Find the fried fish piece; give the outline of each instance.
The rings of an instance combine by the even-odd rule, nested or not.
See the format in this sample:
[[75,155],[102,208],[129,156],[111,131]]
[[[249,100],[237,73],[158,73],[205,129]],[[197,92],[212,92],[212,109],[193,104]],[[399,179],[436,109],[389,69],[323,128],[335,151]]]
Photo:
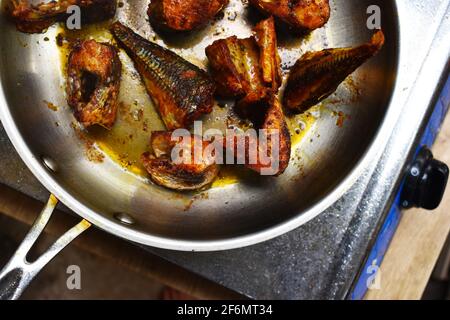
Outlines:
[[284,105],[291,110],[299,113],[307,111],[311,107],[317,104],[332,94],[345,79],[359,67],[369,59],[374,56],[380,51],[384,44],[385,38],[382,31],[378,30],[372,37],[369,43],[353,48],[328,49],[317,52],[309,52],[302,56],[291,69],[286,89],[284,95]]
[[178,31],[190,31],[201,27],[205,25],[217,15],[229,2],[229,0],[152,0],[149,5],[147,13],[151,22],[155,25],[163,28]]
[[235,97],[239,99],[238,105],[244,107],[256,104],[270,100],[272,93],[277,91],[281,84],[281,72],[280,59],[277,49],[277,41],[273,17],[263,21],[256,26],[254,31],[255,35],[249,38],[243,39],[239,39],[235,36],[215,41],[214,43],[206,48],[206,54],[209,60],[213,75],[218,87],[218,94],[225,97]]
[[265,85],[260,64],[260,53],[257,43],[254,38],[240,39],[234,36],[229,38],[215,41],[213,44],[206,48],[206,54],[209,60],[212,71],[218,87],[217,93],[221,96],[239,98],[239,105],[251,105],[268,98],[270,89]]
[[[211,157],[203,156],[203,152],[212,143],[201,140],[203,138],[191,135],[188,141],[183,141],[184,137],[180,137],[172,139],[172,132],[162,132],[158,131],[152,133],[150,145],[151,144],[153,151],[153,155],[149,152],[143,154],[141,158],[143,164],[153,181],[157,184],[170,189],[182,191],[198,190],[212,183],[219,173],[220,166],[215,163],[215,158]],[[179,162],[172,159],[172,150],[179,145],[179,150],[182,154]],[[201,153],[196,160],[195,156],[195,147]],[[198,144],[194,143],[197,138]]]
[[[281,104],[276,96],[273,96],[270,101],[262,127],[265,131],[267,136],[267,141],[264,145],[258,144],[258,150],[263,147],[266,152],[266,156],[272,159],[270,165],[259,162],[253,165],[252,164],[246,165],[251,169],[262,174],[264,169],[272,175],[278,176],[282,174],[288,167],[291,155],[291,138],[283,110]],[[275,139],[271,134],[273,133],[275,134]]]
[[[291,155],[291,138],[281,103],[279,101],[278,97],[274,96],[272,99],[268,109],[264,123],[262,128],[269,131],[275,130],[279,136],[279,140],[278,155],[273,155],[275,149],[271,145],[274,143],[270,140],[268,141],[269,145],[267,149],[270,153],[267,154],[277,157],[278,163],[278,168],[275,175],[279,175],[283,173],[288,167]],[[260,171],[263,167],[259,167],[256,171]]]
[[116,118],[118,106],[117,100],[120,87],[121,71],[121,63],[116,50],[113,46],[106,44],[99,43],[94,40],[87,40],[75,45],[69,56],[67,71],[68,78],[67,85],[67,99],[68,103],[74,110],[75,117],[86,127],[97,124],[109,129],[114,125]]
[[147,40],[135,33],[129,28],[116,21],[111,28],[112,33],[133,60],[137,69],[141,76],[148,92],[157,106],[162,119],[169,130],[188,127],[199,117],[212,111],[214,99],[215,84],[207,73],[169,50]]
[[291,26],[301,31],[311,31],[319,28],[323,26],[328,22],[330,15],[330,11],[329,0],[248,0],[252,5],[264,12],[279,18]]
[[69,17],[67,10],[70,6],[76,6],[80,7],[82,13],[81,17],[83,23],[97,22],[111,18],[115,15],[116,7],[116,0],[62,0],[47,2],[43,2],[36,5],[32,5],[29,0],[13,0],[10,9],[10,14],[16,24],[17,29],[22,32],[29,33],[41,33],[56,22],[63,21]]
[[263,175],[278,176],[285,172],[289,164],[291,155],[291,138],[283,110],[281,104],[276,96],[272,95],[264,113],[263,122],[260,127],[264,136],[261,140],[261,131],[259,136],[246,134],[246,133],[227,136],[223,141],[224,148],[227,150],[233,150],[233,154],[239,159],[240,146],[245,146],[245,151],[244,162],[246,167]]
[[274,19],[275,18],[271,17],[262,21],[256,25],[253,31],[256,40],[260,49],[260,64],[261,66],[263,79],[266,85],[271,86],[274,92],[277,92],[282,82],[281,63],[281,59],[278,52],[277,43],[277,38]]

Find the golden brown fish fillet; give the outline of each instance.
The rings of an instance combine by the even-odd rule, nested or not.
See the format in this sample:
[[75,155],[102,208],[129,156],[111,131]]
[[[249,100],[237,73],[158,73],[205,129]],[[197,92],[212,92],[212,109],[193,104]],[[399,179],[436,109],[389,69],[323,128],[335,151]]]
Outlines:
[[301,31],[311,31],[323,26],[328,22],[330,15],[330,11],[329,0],[248,0],[251,4],[262,11],[279,18],[291,26]]
[[[183,158],[188,160],[181,163],[175,163],[172,158],[171,154],[174,147],[183,140],[179,138],[172,141],[172,132],[152,132],[151,145],[153,150],[153,154],[147,152],[142,155],[142,162],[149,174],[152,180],[157,184],[167,188],[182,191],[197,190],[210,184],[217,176],[219,172],[220,166],[216,164],[214,160],[207,157],[200,156],[199,161],[194,161],[194,142],[195,136],[191,136],[191,143],[183,148]],[[203,141],[201,137],[197,137],[200,154],[203,155],[203,152],[211,143]]]
[[121,71],[121,63],[114,47],[106,44],[99,43],[94,40],[88,40],[75,45],[69,56],[67,71],[68,78],[67,83],[67,97],[68,103],[74,110],[75,117],[86,127],[97,124],[109,129],[114,125],[118,107],[117,100],[120,87]]
[[215,41],[214,43],[206,48],[206,54],[209,60],[213,75],[218,87],[217,93],[222,96],[229,97],[235,97],[239,100],[238,105],[244,107],[256,104],[270,100],[272,93],[276,92],[281,84],[281,79],[280,60],[277,49],[277,41],[273,17],[258,24],[254,29],[255,36],[245,39],[239,39],[235,36]]
[[75,5],[81,8],[81,18],[83,23],[95,22],[105,20],[113,17],[116,10],[116,0],[60,0],[40,3],[36,5],[32,5],[30,0],[13,0],[10,9],[10,14],[16,24],[17,29],[22,32],[29,33],[41,33],[56,22],[63,21],[68,17],[67,11],[68,7]]
[[229,0],[152,0],[147,11],[150,21],[156,26],[177,31],[189,31],[204,26],[218,14],[229,2]]
[[385,38],[383,33],[380,29],[373,36],[369,43],[354,48],[328,49],[317,52],[309,52],[302,56],[291,69],[286,89],[284,95],[284,105],[294,112],[305,112],[311,107],[317,104],[336,91],[338,87],[348,76],[369,59],[378,53],[384,45]]
[[169,50],[148,41],[117,21],[112,25],[111,30],[116,39],[125,49],[134,62],[136,67],[139,72],[149,94],[155,103],[166,126],[170,130],[189,127],[199,117],[212,111],[214,101],[213,97],[215,89],[214,83],[207,73]]
[[[267,139],[260,140],[257,136],[244,134],[224,138],[226,139],[223,142],[225,149],[233,150],[235,157],[239,154],[238,147],[242,140],[245,147],[245,166],[252,170],[265,175],[278,176],[285,172],[289,164],[291,153],[291,138],[281,104],[276,96],[273,96],[264,111],[263,122],[260,128],[264,130]],[[265,159],[260,157],[261,151]],[[258,160],[256,161],[250,161],[251,158]]]

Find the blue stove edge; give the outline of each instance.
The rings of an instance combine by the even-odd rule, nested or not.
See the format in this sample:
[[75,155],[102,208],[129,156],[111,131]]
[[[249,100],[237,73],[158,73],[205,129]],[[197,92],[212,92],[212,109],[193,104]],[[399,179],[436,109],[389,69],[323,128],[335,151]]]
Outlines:
[[[402,187],[400,187],[392,206],[386,217],[384,224],[383,224],[371,250],[356,282],[349,296],[349,300],[362,300],[370,287],[377,286],[377,273],[380,269],[380,266],[402,217],[403,211],[400,200],[401,196]],[[423,146],[431,147],[434,143],[440,131],[443,122],[446,116],[450,106],[450,76],[449,76],[436,103],[435,107],[424,133],[416,150],[416,155]]]

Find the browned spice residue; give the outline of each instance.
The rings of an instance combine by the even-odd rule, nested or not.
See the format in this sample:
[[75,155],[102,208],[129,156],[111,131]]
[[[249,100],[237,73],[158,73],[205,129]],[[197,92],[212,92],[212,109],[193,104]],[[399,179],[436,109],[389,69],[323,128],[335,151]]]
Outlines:
[[104,161],[105,157],[103,154],[93,147],[89,147],[91,148],[86,149],[85,155],[86,154],[88,160],[95,163],[101,163]]
[[60,47],[62,47],[64,44],[64,37],[62,33],[58,33],[58,35],[56,37],[56,44]]
[[183,210],[185,212],[189,211],[192,207],[195,201],[200,200],[204,200],[209,198],[209,194],[206,192],[201,192],[201,193],[194,195],[189,201],[186,205]]
[[44,102],[50,110],[55,111],[55,112],[58,111],[59,108],[57,108],[59,107],[50,102],[44,100]]
[[86,136],[86,135],[79,126],[79,125],[73,122],[72,121],[71,126],[75,132],[80,141],[84,142],[85,148],[85,154],[88,160],[95,163],[101,163],[105,160],[105,155],[98,150],[96,148],[93,141]]
[[185,210],[185,212],[190,210],[195,200],[195,198],[192,198],[187,204],[183,210],[184,212]]
[[351,92],[352,96],[350,102],[355,102],[362,94],[361,89],[357,84],[355,80],[352,76],[349,76],[346,80],[345,84],[346,84],[347,89]]
[[351,116],[347,115],[341,111],[338,112],[334,114],[338,117],[336,121],[336,125],[340,128],[342,128],[344,125],[345,120],[350,119],[350,117]]

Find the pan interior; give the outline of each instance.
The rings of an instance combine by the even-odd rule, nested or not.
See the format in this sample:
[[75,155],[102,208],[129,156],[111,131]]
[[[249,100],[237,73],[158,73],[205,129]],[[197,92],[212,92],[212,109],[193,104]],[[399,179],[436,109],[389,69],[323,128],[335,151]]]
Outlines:
[[[64,66],[67,54],[56,43],[56,36],[64,30],[59,26],[52,26],[45,34],[31,35],[19,33],[6,17],[4,11],[7,1],[0,1],[3,9],[0,18],[0,75],[7,102],[19,131],[36,158],[49,157],[57,164],[58,170],[53,175],[58,184],[84,205],[115,223],[114,215],[119,212],[131,215],[137,222],[129,228],[154,236],[182,240],[221,240],[258,232],[287,221],[305,212],[318,203],[333,190],[348,176],[370,146],[384,118],[394,86],[397,61],[397,21],[394,1],[332,0],[332,17],[327,25],[306,37],[290,36],[284,26],[278,26],[279,44],[284,68],[291,66],[305,51],[356,45],[368,41],[372,33],[366,26],[367,6],[375,4],[381,6],[386,45],[382,52],[352,75],[331,98],[308,114],[289,119],[294,145],[292,160],[287,172],[278,178],[257,176],[242,168],[234,169],[227,166],[211,189],[195,193],[176,193],[154,185],[146,177],[136,159],[146,146],[151,131],[164,128],[128,57],[121,51],[121,58],[124,63],[124,78],[121,88],[121,103],[118,128],[113,133],[95,129],[86,133],[78,129],[73,116],[65,101]],[[250,35],[252,26],[261,16],[238,0],[231,0],[223,16],[203,31],[181,36],[156,33],[147,22],[145,14],[147,1],[127,1],[118,9],[117,18],[141,34],[171,49],[199,66],[206,66],[205,47],[217,39],[233,35],[244,37]],[[89,27],[78,33],[64,32],[67,37],[93,37],[102,41],[109,41],[112,36],[106,31],[107,23]],[[217,105],[212,115],[205,119],[205,127],[213,127],[222,125],[229,109]]]

